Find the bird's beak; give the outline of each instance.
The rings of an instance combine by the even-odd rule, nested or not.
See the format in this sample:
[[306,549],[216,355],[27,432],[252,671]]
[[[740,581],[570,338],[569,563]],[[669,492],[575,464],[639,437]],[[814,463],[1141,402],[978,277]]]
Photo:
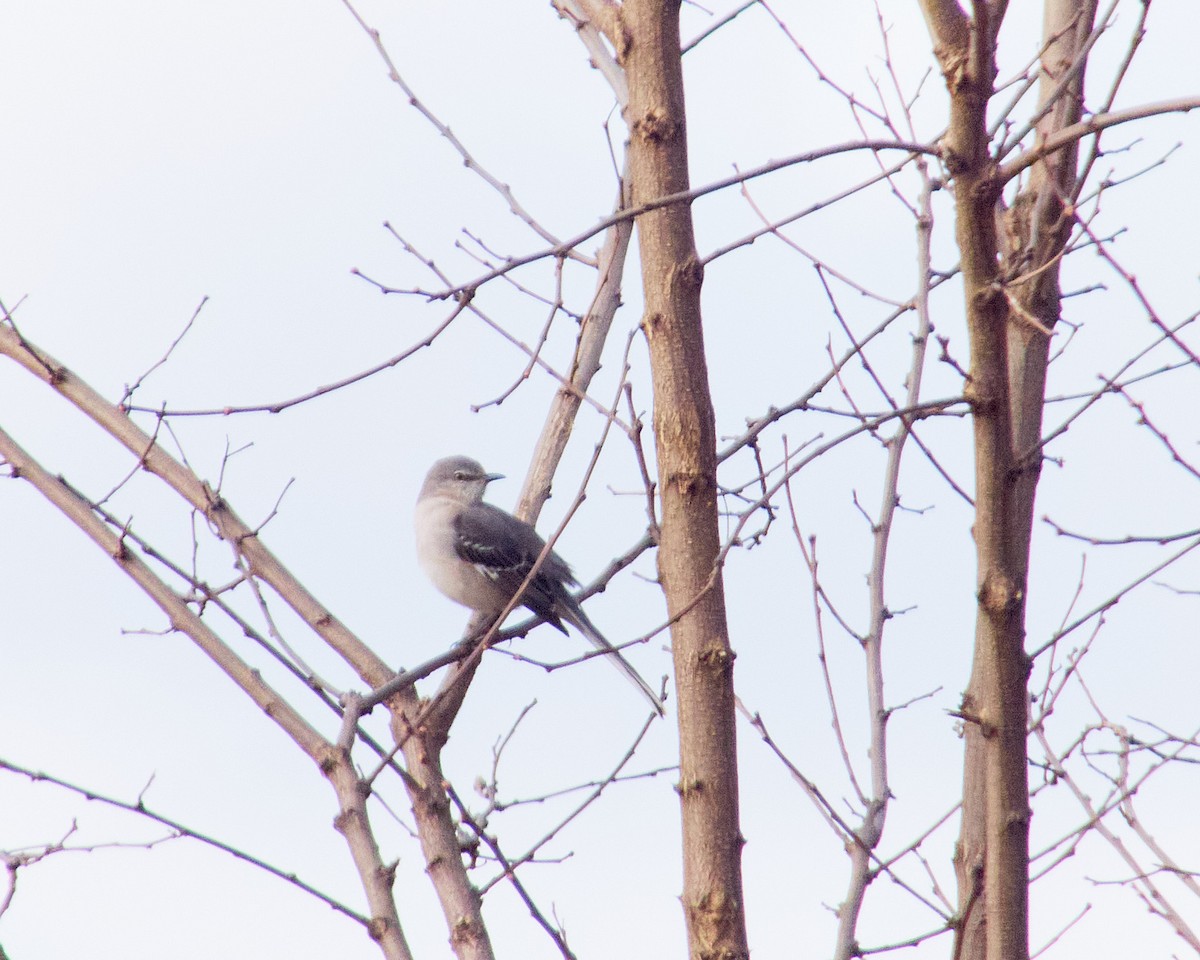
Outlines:
[[501,479],[505,479],[505,475],[497,473],[491,473],[489,474],[485,474],[483,478],[487,484],[488,483]]

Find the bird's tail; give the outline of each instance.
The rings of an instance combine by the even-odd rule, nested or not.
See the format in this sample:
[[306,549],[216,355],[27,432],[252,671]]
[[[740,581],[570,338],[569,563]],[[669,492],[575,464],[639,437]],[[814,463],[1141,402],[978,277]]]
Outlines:
[[654,690],[612,644],[604,637],[587,616],[574,598],[568,595],[566,603],[560,604],[562,618],[573,625],[595,647],[606,654],[606,658],[611,662],[637,687],[660,716],[665,714],[661,699]]

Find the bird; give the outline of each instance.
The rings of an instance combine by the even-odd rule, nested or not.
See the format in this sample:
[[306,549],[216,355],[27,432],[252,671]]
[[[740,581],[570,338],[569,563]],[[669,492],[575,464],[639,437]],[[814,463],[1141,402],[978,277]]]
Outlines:
[[[479,613],[497,617],[515,596],[545,548],[545,542],[531,525],[483,500],[488,485],[504,475],[486,472],[479,462],[466,456],[451,456],[437,460],[428,471],[417,500],[414,525],[418,562],[438,590],[448,598]],[[571,625],[595,647],[605,653],[647,699],[660,716],[665,713],[659,696],[593,624],[569,589],[578,585],[569,564],[551,550],[518,602],[566,635],[564,622]]]

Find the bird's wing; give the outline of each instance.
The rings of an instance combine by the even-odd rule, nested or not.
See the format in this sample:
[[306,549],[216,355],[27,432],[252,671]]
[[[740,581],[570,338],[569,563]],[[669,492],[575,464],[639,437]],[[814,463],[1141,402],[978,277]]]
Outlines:
[[[459,557],[469,563],[507,592],[515,593],[526,578],[546,544],[530,525],[489,504],[481,503],[462,511],[455,522],[455,549]],[[569,566],[556,553],[550,552],[520,601],[540,617],[563,630],[554,606],[567,586],[576,583]]]
[[[509,596],[518,591],[546,544],[530,525],[489,504],[479,503],[462,511],[454,522],[455,548],[458,556],[495,582]],[[572,624],[637,686],[659,714],[663,715],[663,708],[658,696],[636,670],[603,636],[568,590],[576,581],[568,564],[554,552],[550,552],[522,598],[522,603],[541,618],[566,633],[562,619]]]

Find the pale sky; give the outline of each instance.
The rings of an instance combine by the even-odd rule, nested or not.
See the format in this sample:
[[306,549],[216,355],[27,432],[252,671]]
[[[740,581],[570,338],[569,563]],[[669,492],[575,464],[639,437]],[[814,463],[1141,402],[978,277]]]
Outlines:
[[[113,400],[162,356],[206,296],[194,329],[134,398],[146,406],[217,408],[283,400],[364,369],[423,340],[451,307],[380,293],[351,270],[399,288],[434,284],[383,223],[460,281],[484,271],[455,245],[479,236],[498,258],[544,248],[390,82],[374,47],[341,3],[45,3],[0,5],[0,297],[27,336]],[[247,850],[362,910],[362,891],[332,820],[337,805],[321,775],[185,638],[162,633],[163,618],[98,550],[24,484],[0,485],[0,757],[156,810]],[[172,428],[192,467],[213,484],[231,447],[222,490],[248,523],[261,522],[287,491],[263,538],[317,596],[393,664],[414,665],[457,639],[466,616],[421,579],[412,556],[410,507],[429,461],[461,451],[510,476],[490,496],[511,508],[556,382],[538,371],[503,404],[472,413],[519,379],[526,357],[473,317],[463,316],[427,350],[368,381],[281,414],[174,419]],[[70,845],[134,844],[58,855],[23,870],[0,939],[11,958],[378,957],[360,927],[278,880],[187,839],[140,849],[160,828],[7,774],[0,775],[0,850],[70,839]],[[549,5],[362,5],[408,85],[548,229],[565,238],[607,214],[616,188],[604,125],[622,139],[609,88]],[[891,561],[886,665],[889,704],[925,697],[892,720],[893,802],[885,848],[897,851],[956,802],[962,754],[951,717],[969,673],[973,571],[969,511],[910,446],[901,512]],[[684,957],[673,772],[611,790],[523,878],[583,957]],[[446,769],[463,791],[491,770],[493,747],[535,698],[499,768],[508,798],[533,797],[606,774],[619,760],[644,720],[636,693],[599,661],[549,673],[495,653],[487,660],[451,738]],[[693,184],[860,134],[845,108],[760,10],[751,10],[689,54],[687,80]],[[710,264],[705,277],[705,326],[721,436],[802,393],[826,366],[833,320],[811,266],[782,244],[762,240]],[[848,796],[819,673],[808,576],[784,511],[763,547],[733,553],[725,574],[740,696],[835,803]],[[755,957],[827,955],[847,869],[838,841],[747,724],[740,726],[747,903]],[[1168,532],[1194,527],[1198,487],[1132,426],[1136,415],[1117,399],[1051,449],[1037,512],[1100,536]],[[1106,199],[1100,232],[1129,228],[1114,246],[1170,324],[1196,311],[1197,123],[1194,115],[1165,117],[1111,133],[1100,169],[1126,177],[1184,142],[1166,165]],[[1115,724],[1147,717],[1180,734],[1197,729],[1195,600],[1150,584],[1114,610],[1083,670]],[[1047,942],[1085,902],[1093,911],[1049,956],[1169,956],[1179,941],[1126,890],[1082,881],[1121,879],[1129,872],[1093,837],[1074,861],[1034,887],[1034,946]],[[877,511],[882,452],[865,440],[801,473],[794,484],[805,534],[817,534],[825,585],[861,627],[870,542],[863,510]],[[0,364],[0,425],[52,470],[99,498],[132,469],[128,456],[13,363]],[[913,296],[912,222],[883,189],[801,221],[788,236],[898,302]],[[1067,279],[1114,290],[1066,301],[1082,341],[1054,370],[1051,393],[1086,391],[1152,338],[1142,308],[1084,251]],[[614,439],[560,548],[586,582],[641,534],[644,512],[628,443]],[[780,4],[776,9],[838,84],[875,103],[870,75],[887,82],[872,5]],[[1199,88],[1191,4],[1160,0],[1117,106],[1191,95]],[[372,809],[386,859],[399,858],[396,899],[416,957],[450,956],[399,783],[383,792],[402,822]],[[1083,549],[1039,527],[1029,619],[1031,647],[1067,620]],[[755,181],[752,199],[778,217],[871,175],[872,158],[852,155]],[[587,608],[612,638],[640,636],[664,619],[648,557]],[[155,480],[139,475],[113,502],[142,534],[187,559],[190,518]],[[1200,866],[1200,837],[1180,796],[1196,796],[1195,772],[1171,771],[1168,789],[1146,795],[1144,812],[1184,867]],[[558,955],[503,883],[486,900],[497,955],[535,959]],[[938,924],[884,880],[869,891],[859,940],[884,943]],[[932,63],[916,4],[881,3],[900,80],[910,96]],[[853,761],[865,769],[859,650],[825,620]],[[735,188],[695,204],[699,249],[707,253],[755,229],[758,220]],[[1195,450],[1194,369],[1151,383],[1141,392],[1183,448]],[[553,531],[575,492],[604,420],[586,408],[540,527]],[[1156,553],[1093,554],[1076,615],[1149,567]],[[535,342],[549,310],[499,283],[478,302],[525,343]],[[626,337],[640,319],[635,250],[595,399],[611,403]],[[519,853],[572,799],[507,812],[491,825]],[[968,421],[928,425],[957,481],[971,483]],[[771,435],[763,460],[840,429],[834,420],[792,420]],[[1035,848],[1083,819],[1070,799],[1056,795],[1035,815]],[[525,657],[559,663],[585,648],[543,627],[516,647]],[[631,771],[674,763],[674,716],[654,726]],[[922,141],[939,133],[945,96],[935,68],[914,111]],[[937,294],[935,324],[966,362],[958,289]],[[1036,18],[1014,8],[1007,70],[1036,54]],[[951,898],[953,822],[931,839],[925,854]],[[908,365],[911,325],[895,329],[880,364],[895,388]],[[285,616],[280,623],[322,673],[355,682]],[[629,654],[653,684],[671,667],[662,637]],[[935,268],[952,268],[950,198],[938,197]],[[1121,4],[1113,39],[1097,46],[1097,64],[1120,57],[1137,4]],[[869,330],[886,311],[841,289],[849,323]],[[929,358],[926,397],[955,396],[955,373]],[[564,283],[571,309],[585,309],[592,274],[571,265]],[[200,556],[214,580],[234,578],[223,547],[206,543]],[[565,369],[573,331],[559,321],[545,357]],[[1200,588],[1195,560],[1158,578],[1179,590]],[[636,405],[651,406],[643,352],[633,351]],[[544,294],[553,290],[546,267],[513,276]],[[285,688],[329,734],[337,727],[292,685]],[[753,475],[744,454],[721,477],[730,486]],[[711,21],[699,7],[686,9],[685,37]],[[904,955],[946,957],[946,937]],[[1071,693],[1062,713],[1086,716],[1082,695]],[[1052,405],[1048,426],[1078,404]],[[1144,370],[1180,359],[1162,352]]]

